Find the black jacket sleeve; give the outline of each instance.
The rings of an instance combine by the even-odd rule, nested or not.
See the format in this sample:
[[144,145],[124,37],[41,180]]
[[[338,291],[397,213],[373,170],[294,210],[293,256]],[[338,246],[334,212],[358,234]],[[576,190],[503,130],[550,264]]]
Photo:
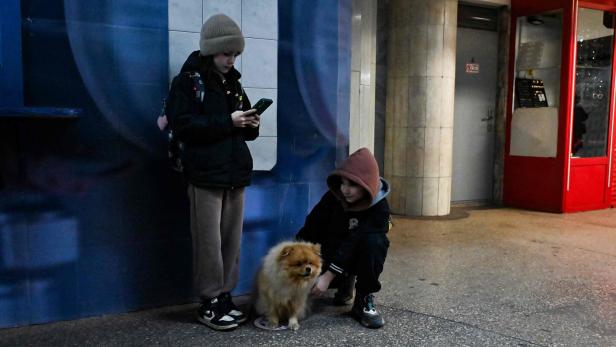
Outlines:
[[170,113],[174,115],[170,121],[171,128],[174,132],[175,136],[181,141],[188,143],[210,143],[218,141],[231,135],[233,130],[233,123],[230,114],[214,114],[206,116],[198,113],[199,107],[197,98],[193,94],[192,87],[193,83],[189,76],[181,76],[177,87],[173,89],[172,94],[169,100]]
[[349,268],[356,254],[355,250],[359,241],[361,234],[354,233],[350,233],[340,244],[337,249],[333,260],[330,262],[328,270],[340,275],[346,271],[344,270]]
[[296,235],[296,239],[316,243],[323,238],[321,234],[325,232],[332,216],[334,204],[337,203],[336,198],[328,191],[315,206],[306,218],[304,225]]
[[[243,137],[245,141],[252,141],[256,139],[259,135],[259,127],[254,128],[250,127],[246,127],[241,129]],[[252,107],[249,99],[247,95],[243,90],[243,99],[245,100],[243,103],[243,110],[246,111],[250,109]]]

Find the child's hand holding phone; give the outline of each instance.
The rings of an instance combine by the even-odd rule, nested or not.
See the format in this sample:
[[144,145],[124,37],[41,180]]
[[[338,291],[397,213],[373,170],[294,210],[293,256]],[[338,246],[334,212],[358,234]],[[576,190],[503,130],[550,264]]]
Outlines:
[[248,126],[255,127],[259,125],[260,117],[256,113],[256,109],[251,109],[247,111],[236,111],[231,114],[232,119],[234,127],[244,128]]

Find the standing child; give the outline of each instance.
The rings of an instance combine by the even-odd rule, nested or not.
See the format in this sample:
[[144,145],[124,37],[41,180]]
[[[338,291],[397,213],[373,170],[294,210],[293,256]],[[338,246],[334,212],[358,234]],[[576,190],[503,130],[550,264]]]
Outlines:
[[[193,248],[193,267],[194,283],[202,302],[198,312],[198,320],[215,330],[232,330],[248,318],[232,302],[230,293],[236,286],[238,279],[238,263],[243,220],[244,188],[250,184],[253,164],[251,155],[246,142],[258,138],[260,118],[252,107],[239,82],[240,74],[234,67],[235,58],[244,50],[244,38],[237,24],[224,14],[211,16],[203,25],[200,38],[200,50],[193,52],[183,65],[179,79],[179,88],[172,88],[173,92],[168,101],[168,108],[173,116],[168,122],[176,138],[182,143],[181,158],[184,174],[189,184],[190,219]],[[195,88],[195,77],[203,84],[203,88]]]
[[343,304],[345,299],[353,297],[352,289],[355,275],[357,279],[355,285],[356,292],[351,311],[354,318],[367,328],[380,328],[385,324],[374,304],[374,294],[382,288],[378,278],[383,268],[389,244],[387,234],[390,223],[390,211],[386,198],[389,193],[389,185],[384,179],[379,177],[379,169],[375,158],[368,149],[362,148],[351,155],[340,168],[332,172],[327,179],[329,190],[309,214],[302,229],[298,233],[295,238],[321,244],[322,256],[324,260],[323,273],[319,278],[312,292],[317,295],[323,295],[336,277],[340,285],[334,301]]

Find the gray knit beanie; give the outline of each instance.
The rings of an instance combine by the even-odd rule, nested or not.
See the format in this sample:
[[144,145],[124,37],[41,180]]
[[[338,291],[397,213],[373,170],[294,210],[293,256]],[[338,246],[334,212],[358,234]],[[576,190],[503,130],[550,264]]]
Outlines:
[[200,37],[200,52],[202,56],[213,55],[220,53],[232,52],[237,53],[242,53],[244,48],[244,37],[238,25],[230,18],[223,14],[217,14],[212,16],[202,25]]

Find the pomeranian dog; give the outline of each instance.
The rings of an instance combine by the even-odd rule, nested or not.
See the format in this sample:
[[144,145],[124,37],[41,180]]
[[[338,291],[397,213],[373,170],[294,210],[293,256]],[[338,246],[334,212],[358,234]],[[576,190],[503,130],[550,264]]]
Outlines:
[[271,249],[265,257],[262,266],[257,275],[256,283],[257,295],[255,307],[257,313],[266,317],[268,328],[275,328],[286,323],[290,329],[295,330],[299,329],[299,319],[303,318],[306,313],[308,296],[312,288],[321,272],[322,262],[320,254],[321,245],[307,242],[282,242]]

